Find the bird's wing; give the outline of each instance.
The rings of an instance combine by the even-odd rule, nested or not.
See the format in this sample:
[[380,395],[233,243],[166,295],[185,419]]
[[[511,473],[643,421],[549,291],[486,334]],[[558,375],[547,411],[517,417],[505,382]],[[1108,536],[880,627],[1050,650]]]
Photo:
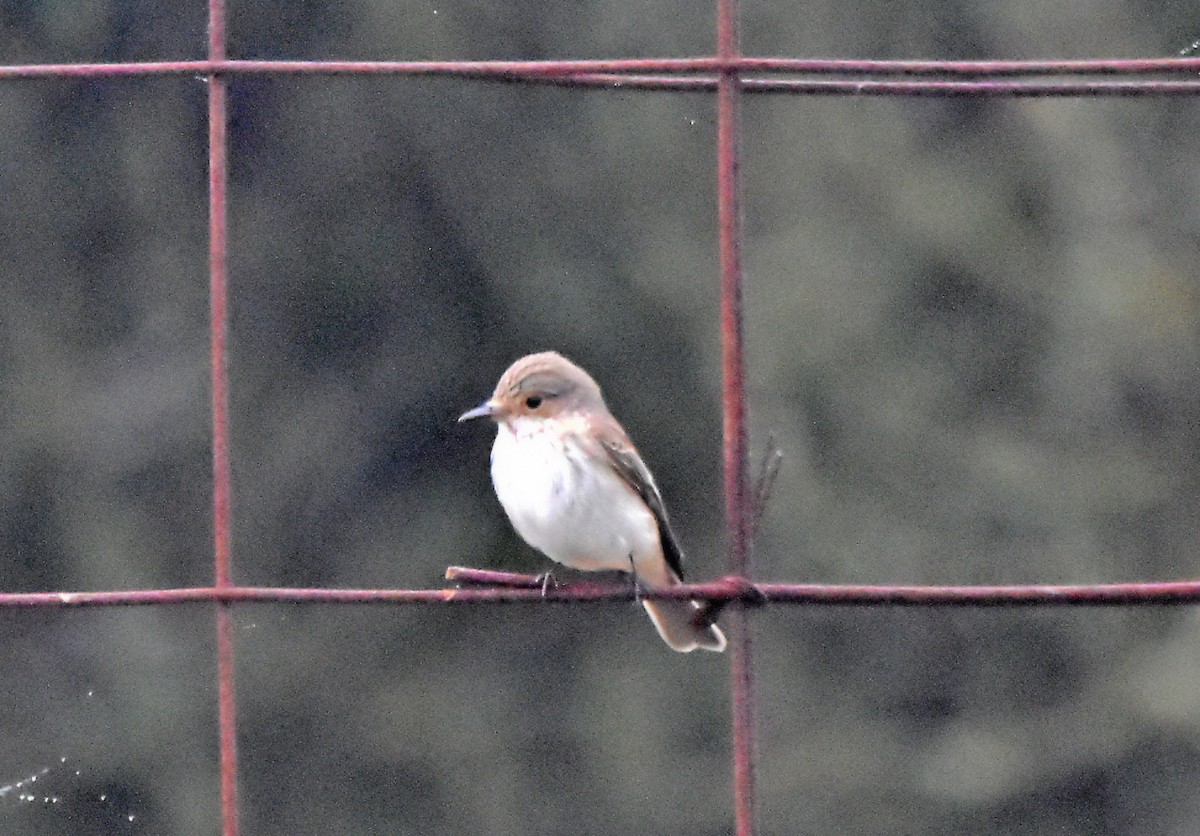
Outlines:
[[619,477],[636,492],[651,510],[657,523],[664,557],[671,570],[682,580],[683,576],[683,553],[671,528],[667,512],[660,493],[649,470],[633,446],[627,440],[619,441],[602,439],[599,444]]

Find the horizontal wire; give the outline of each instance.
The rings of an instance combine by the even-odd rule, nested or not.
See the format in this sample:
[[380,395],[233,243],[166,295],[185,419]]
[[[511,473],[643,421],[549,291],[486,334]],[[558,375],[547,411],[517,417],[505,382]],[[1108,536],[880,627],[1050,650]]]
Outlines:
[[[496,586],[432,589],[344,589],[238,586],[79,592],[0,593],[0,608],[48,608],[114,606],[151,606],[209,602],[237,603],[382,604],[600,603],[638,599],[692,599],[723,603],[843,606],[954,606],[965,607],[1159,605],[1200,603],[1200,581],[1148,582],[1076,585],[1006,585],[947,586],[756,583],[733,575],[706,583],[684,584],[666,589],[632,589],[628,583],[579,582],[548,586],[543,592],[541,576],[483,573],[497,577]],[[468,575],[482,570],[463,570]]]
[[[988,80],[966,81],[924,80],[898,81],[753,78],[740,81],[744,93],[752,94],[778,94],[862,96],[989,97],[1087,97],[1187,96],[1200,94],[1200,79],[1175,81],[1159,79],[1074,81],[1000,81]],[[534,76],[492,79],[499,81],[565,87],[598,87],[637,90],[656,90],[682,92],[707,92],[717,90],[717,78],[709,76],[689,77],[622,75],[609,73],[568,76]]]
[[91,76],[234,73],[325,74],[528,75],[535,76],[607,73],[718,73],[732,69],[742,74],[773,73],[885,76],[898,75],[1015,76],[1170,74],[1179,73],[1200,74],[1200,57],[1177,57],[1146,59],[1087,59],[1083,60],[927,61],[764,58],[748,57],[726,61],[713,57],[680,58],[517,61],[354,61],[306,60],[190,60],[178,61],[0,65],[0,77]]
[[[731,68],[744,75],[782,74],[850,77],[846,78],[741,78],[744,92],[825,95],[969,96],[1127,96],[1194,95],[1200,91],[1200,58],[1110,59],[1067,61],[883,61],[753,58],[728,61],[705,58],[548,61],[293,61],[218,60],[74,64],[37,64],[0,66],[0,80],[64,78],[116,78],[183,75],[241,74],[462,77],[505,82],[688,92],[715,90],[720,70]],[[879,81],[876,76],[952,76],[953,80],[931,78]],[[1154,74],[1167,75],[1194,74],[1196,79],[1128,78]],[[1053,82],[1035,77],[1068,77]],[[1020,77],[1002,81],[999,77]]]

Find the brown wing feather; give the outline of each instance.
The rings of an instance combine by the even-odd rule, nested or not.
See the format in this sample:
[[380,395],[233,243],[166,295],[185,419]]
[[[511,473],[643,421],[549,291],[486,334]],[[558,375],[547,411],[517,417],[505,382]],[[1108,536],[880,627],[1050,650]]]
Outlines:
[[619,444],[610,440],[601,440],[600,444],[616,472],[643,500],[651,510],[657,523],[664,557],[668,565],[681,581],[683,577],[683,553],[671,528],[667,512],[661,496],[647,467],[633,448],[627,444]]

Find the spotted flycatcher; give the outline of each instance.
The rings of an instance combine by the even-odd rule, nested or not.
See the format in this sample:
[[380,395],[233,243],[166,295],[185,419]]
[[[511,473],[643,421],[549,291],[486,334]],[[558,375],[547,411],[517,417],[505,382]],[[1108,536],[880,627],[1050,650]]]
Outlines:
[[[574,569],[632,571],[638,584],[650,589],[674,586],[682,582],[682,554],[654,479],[620,424],[609,412],[598,385],[586,372],[556,352],[543,352],[522,357],[506,369],[489,401],[463,414],[458,421],[487,416],[498,422],[498,433],[491,453],[491,473],[496,493],[512,524],[523,539],[555,561]],[[685,600],[643,600],[643,604],[663,640],[676,651],[689,652],[698,648],[721,652],[727,642],[721,630],[701,617],[698,603]]]

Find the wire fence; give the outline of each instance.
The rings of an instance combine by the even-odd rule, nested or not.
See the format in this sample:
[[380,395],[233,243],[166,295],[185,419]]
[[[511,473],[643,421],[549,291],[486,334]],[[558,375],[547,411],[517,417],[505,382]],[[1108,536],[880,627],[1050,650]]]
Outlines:
[[590,582],[571,583],[544,590],[534,577],[451,566],[446,578],[464,586],[444,589],[327,589],[236,586],[232,579],[231,529],[232,525],[227,358],[228,297],[226,196],[227,174],[227,79],[234,75],[446,76],[493,82],[654,91],[692,91],[717,95],[716,174],[719,216],[721,344],[723,360],[724,484],[729,576],[717,580],[643,592],[646,598],[695,598],[729,610],[733,740],[732,752],[736,831],[746,835],[755,831],[754,662],[750,613],[763,605],[1009,607],[1200,604],[1200,581],[1085,585],[929,586],[797,584],[755,581],[751,561],[755,508],[749,485],[742,299],[739,104],[744,93],[860,96],[1081,97],[1193,96],[1200,93],[1200,58],[1054,61],[907,61],[809,60],[742,56],[739,49],[737,0],[719,0],[715,55],[698,58],[566,61],[465,61],[399,62],[227,60],[224,0],[209,0],[208,60],[107,64],[0,65],[0,80],[195,75],[208,79],[209,252],[214,585],[194,588],[0,594],[0,609],[214,604],[216,626],[222,828],[226,836],[238,833],[238,770],[232,608],[238,604],[272,602],[357,604],[492,605],[505,603],[578,604],[629,601],[635,593],[627,586]]

